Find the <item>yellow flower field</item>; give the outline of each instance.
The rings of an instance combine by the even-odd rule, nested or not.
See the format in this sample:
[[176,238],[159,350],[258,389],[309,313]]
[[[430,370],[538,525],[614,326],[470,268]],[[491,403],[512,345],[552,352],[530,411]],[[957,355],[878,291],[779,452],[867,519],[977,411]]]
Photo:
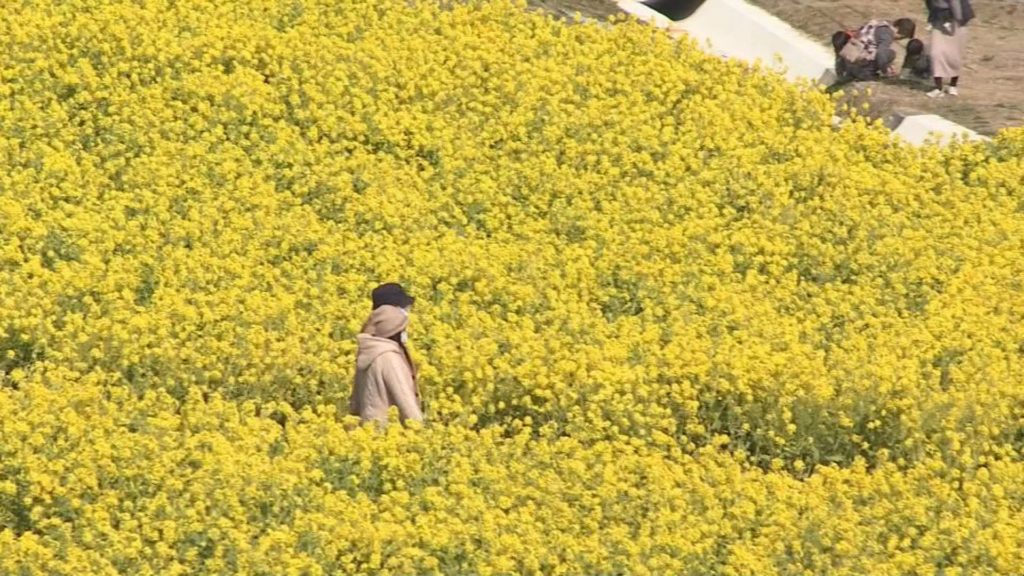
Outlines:
[[[19,0],[0,7],[0,574],[880,574],[1020,574],[1024,552],[1024,129],[1005,130],[993,142],[910,148],[848,109],[841,128],[832,128],[834,102],[816,87],[790,84],[774,74],[710,56],[636,22],[565,24],[506,0]],[[422,426],[359,427],[343,413],[352,377],[356,334],[369,310],[373,285],[399,280],[418,298],[410,334],[429,420]]]

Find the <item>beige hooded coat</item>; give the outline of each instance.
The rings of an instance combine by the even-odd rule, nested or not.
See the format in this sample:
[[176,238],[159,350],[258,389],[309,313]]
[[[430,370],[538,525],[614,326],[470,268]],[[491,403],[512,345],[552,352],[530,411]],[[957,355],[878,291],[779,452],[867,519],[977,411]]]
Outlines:
[[403,310],[393,306],[383,306],[375,310],[357,338],[358,342],[355,379],[350,404],[350,412],[365,421],[371,420],[386,423],[390,406],[396,406],[403,421],[408,419],[421,421],[423,417],[418,394],[410,363],[402,346],[390,338],[405,329],[408,321]]

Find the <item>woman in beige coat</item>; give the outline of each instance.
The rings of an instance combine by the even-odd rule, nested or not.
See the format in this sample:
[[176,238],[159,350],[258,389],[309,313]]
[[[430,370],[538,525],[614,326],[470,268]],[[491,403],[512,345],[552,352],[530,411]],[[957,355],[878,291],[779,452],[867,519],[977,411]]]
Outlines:
[[405,345],[408,316],[406,311],[396,306],[384,305],[375,309],[363,327],[363,332],[356,337],[358,342],[355,380],[350,402],[350,413],[357,415],[364,421],[374,421],[386,423],[390,406],[397,407],[401,420],[423,420],[419,395],[408,350]]

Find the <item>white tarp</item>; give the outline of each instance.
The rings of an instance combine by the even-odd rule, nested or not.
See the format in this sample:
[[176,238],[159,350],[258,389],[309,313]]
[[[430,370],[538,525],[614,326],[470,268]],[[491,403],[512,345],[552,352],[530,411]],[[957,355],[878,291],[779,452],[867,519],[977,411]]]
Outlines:
[[894,133],[912,144],[920,145],[930,141],[941,143],[946,143],[956,136],[965,137],[970,140],[986,139],[974,131],[953,122],[938,115],[913,115],[905,117],[895,129]]

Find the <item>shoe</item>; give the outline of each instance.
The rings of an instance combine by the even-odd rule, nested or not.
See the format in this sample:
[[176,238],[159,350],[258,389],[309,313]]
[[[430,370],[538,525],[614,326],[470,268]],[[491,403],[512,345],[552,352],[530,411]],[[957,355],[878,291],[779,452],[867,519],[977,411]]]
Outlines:
[[959,96],[958,88],[955,86],[948,86],[945,90],[946,94],[950,95],[951,96]]
[[930,98],[937,98],[945,96],[944,90],[936,88],[930,91],[925,95]]

